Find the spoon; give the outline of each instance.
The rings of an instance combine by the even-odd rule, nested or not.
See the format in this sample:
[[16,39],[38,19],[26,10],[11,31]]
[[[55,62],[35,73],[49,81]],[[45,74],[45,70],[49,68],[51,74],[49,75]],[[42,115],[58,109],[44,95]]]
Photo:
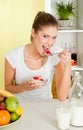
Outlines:
[[53,52],[55,53],[47,54],[45,55],[51,56],[57,54],[58,55],[62,53],[60,52]]
[[52,56],[56,54],[57,55],[61,54],[61,52],[57,52],[51,53],[52,52],[48,53],[44,52],[44,55],[48,56]]
[[43,46],[44,51],[44,55],[49,56],[51,56],[55,54],[60,54],[62,52],[56,52],[52,53],[49,49]]

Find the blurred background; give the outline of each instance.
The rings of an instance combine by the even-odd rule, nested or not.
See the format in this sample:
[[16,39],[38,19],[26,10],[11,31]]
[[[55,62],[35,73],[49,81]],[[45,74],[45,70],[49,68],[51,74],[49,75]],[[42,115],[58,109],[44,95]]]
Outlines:
[[[43,10],[52,14],[57,18],[55,14],[56,14],[55,5],[56,2],[60,2],[61,0],[23,0],[0,0],[0,88],[4,88],[4,62],[6,53],[10,50],[17,47],[30,42],[31,27],[35,16],[38,12],[39,11],[43,11]],[[82,80],[83,78],[83,39],[83,15],[80,13],[83,12],[83,0],[63,0],[61,1],[68,3],[66,2],[71,1],[75,4],[76,9],[76,13],[77,17],[74,19],[73,18],[73,23],[74,23],[72,27],[70,26],[66,28],[65,27],[59,28],[58,35],[56,41],[57,44],[55,45],[58,45],[63,48],[67,49],[68,51],[75,52],[77,55],[77,66],[74,67],[73,70],[80,70],[82,74]]]
[[33,22],[33,20],[38,11],[40,11],[44,10],[44,0],[29,0],[31,1],[27,0],[0,0],[0,88],[4,88],[4,62],[6,53],[10,50],[19,46],[23,44],[29,43],[30,39],[30,36],[31,26]]

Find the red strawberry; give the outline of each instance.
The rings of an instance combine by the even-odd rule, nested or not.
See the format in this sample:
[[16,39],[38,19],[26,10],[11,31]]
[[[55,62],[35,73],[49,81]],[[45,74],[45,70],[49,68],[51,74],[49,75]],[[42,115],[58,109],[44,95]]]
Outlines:
[[45,53],[48,54],[52,54],[49,50],[45,50]]
[[39,77],[38,76],[34,76],[33,79],[38,80],[39,80]]
[[48,48],[44,46],[42,46],[44,51],[47,55],[51,55],[52,54],[49,49],[50,48]]

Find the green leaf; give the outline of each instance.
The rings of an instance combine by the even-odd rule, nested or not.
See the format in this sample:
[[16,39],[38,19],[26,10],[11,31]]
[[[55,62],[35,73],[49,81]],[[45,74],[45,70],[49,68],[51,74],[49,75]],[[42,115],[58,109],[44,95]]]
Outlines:
[[56,7],[55,5],[57,12],[57,13],[60,19],[64,20],[68,20],[70,17],[71,16],[76,16],[75,12],[75,8],[73,4],[73,2],[69,2],[66,4],[62,1],[59,3],[56,2]]

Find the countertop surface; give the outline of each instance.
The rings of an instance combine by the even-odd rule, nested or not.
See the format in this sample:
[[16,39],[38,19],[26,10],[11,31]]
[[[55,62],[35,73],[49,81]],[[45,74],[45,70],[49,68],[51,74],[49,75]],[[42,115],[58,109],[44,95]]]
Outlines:
[[[23,108],[23,113],[20,119],[13,124],[6,127],[0,128],[2,130],[24,130],[22,129],[27,130],[59,130],[57,126],[56,115],[56,109],[59,101],[55,99],[53,100],[29,100],[21,98],[19,98],[19,102],[20,104]],[[83,130],[83,127],[74,127],[70,126],[69,130]]]

